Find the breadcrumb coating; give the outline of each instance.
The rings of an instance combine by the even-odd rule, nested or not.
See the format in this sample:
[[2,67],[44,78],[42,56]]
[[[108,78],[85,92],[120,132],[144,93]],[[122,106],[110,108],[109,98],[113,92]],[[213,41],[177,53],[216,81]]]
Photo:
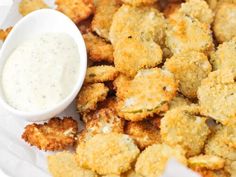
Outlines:
[[179,89],[182,94],[187,97],[191,99],[192,98],[196,98],[197,96],[197,91],[202,79],[206,78],[211,71],[212,70],[212,66],[208,60],[207,56],[200,52],[194,51],[186,51],[188,52],[183,52],[175,55],[166,61],[164,67],[175,75],[175,77],[179,82]]
[[40,124],[33,123],[33,124],[26,125],[24,133],[22,135],[22,139],[23,139],[31,145],[37,147],[41,150],[50,151],[60,150],[64,150],[74,145],[74,144],[76,140],[76,136],[78,129],[77,121],[76,121],[70,117],[66,117],[62,119],[58,118],[54,118],[50,119],[48,123]]
[[86,113],[97,108],[97,103],[106,99],[109,89],[102,83],[94,83],[94,84],[83,86],[79,93],[77,97],[77,109],[79,113]]
[[198,106],[188,106],[184,107],[178,107],[167,112],[164,117],[161,121],[161,135],[162,141],[168,144],[173,146],[176,145],[180,145],[186,150],[186,154],[188,157],[193,156],[200,154],[203,148],[208,136],[210,133],[210,131],[206,123],[206,118],[200,115],[200,110]]
[[154,177],[161,176],[169,159],[174,158],[181,163],[185,165],[187,163],[186,161],[185,154],[184,150],[180,147],[178,146],[172,147],[168,145],[164,144],[156,144],[146,148],[139,156],[135,165],[135,171],[139,174],[145,177]]
[[49,155],[48,158],[48,168],[51,173],[53,177],[97,177],[99,176],[95,173],[89,170],[79,167],[76,162],[75,158],[75,154],[73,154],[69,152],[63,151],[65,152],[61,152],[54,154],[56,155]]
[[174,109],[181,106],[190,106],[192,103],[186,98],[185,98],[182,96],[178,94],[179,95],[177,95],[170,101],[169,106],[169,110]]
[[84,82],[87,83],[96,83],[101,82],[112,81],[118,76],[118,72],[115,67],[107,65],[98,65],[100,66],[96,66],[88,67],[87,70],[85,80]]
[[123,3],[128,4],[134,6],[140,6],[147,5],[151,5],[155,4],[157,0],[122,0]]
[[10,27],[4,30],[2,29],[0,29],[0,40],[4,41],[12,29],[12,27]]
[[95,8],[94,5],[94,1],[92,0],[56,0],[55,3],[57,6],[57,10],[60,11],[69,17],[73,22],[77,24],[83,20],[87,18],[94,13]]
[[215,18],[213,26],[213,30],[215,35],[218,42],[222,43],[222,42],[231,40],[234,37],[236,37],[236,4],[228,3],[221,3],[218,7]]
[[33,11],[45,8],[48,8],[48,5],[42,0],[21,0],[18,7],[20,8],[18,9],[20,14],[24,16],[30,13],[30,12],[34,12]]
[[87,168],[97,172],[97,173],[101,175],[114,174],[118,175],[127,171],[130,169],[132,164],[136,159],[139,154],[139,149],[134,143],[132,139],[127,135],[114,133],[110,133],[108,134],[100,134],[96,135],[85,143],[78,146],[76,151],[77,153],[77,161],[81,167]]
[[105,61],[109,63],[113,63],[114,60],[113,55],[113,49],[112,45],[108,43],[103,39],[91,33],[86,33],[88,34],[84,34],[83,37],[84,38],[87,49],[87,50],[89,57],[91,60],[96,62]]

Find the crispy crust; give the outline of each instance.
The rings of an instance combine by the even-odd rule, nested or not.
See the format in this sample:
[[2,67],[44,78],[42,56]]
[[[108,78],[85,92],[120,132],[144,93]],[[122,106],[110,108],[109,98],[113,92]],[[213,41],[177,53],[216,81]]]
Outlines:
[[33,11],[45,8],[48,8],[47,4],[44,4],[46,3],[42,0],[21,0],[21,2],[19,4],[19,10],[20,14],[24,16],[30,13],[30,12],[34,12]]
[[0,40],[3,40],[4,41],[12,29],[12,27],[10,27],[4,30],[0,29]]
[[179,82],[180,87],[179,88],[181,93],[185,96],[191,99],[197,97],[197,90],[201,83],[201,80],[207,77],[209,73],[210,73],[212,69],[211,65],[208,60],[207,56],[206,56],[202,53],[194,51],[187,51],[189,52],[185,52],[175,55],[166,61],[164,67],[175,75],[175,77]]
[[54,177],[94,177],[99,177],[95,173],[89,170],[79,167],[76,163],[75,154],[73,154],[69,152],[63,151],[65,152],[60,152],[54,155],[52,155],[48,156],[48,168],[51,173],[53,176]]
[[132,161],[133,163],[139,154],[139,150],[131,138],[127,135],[120,134],[114,133],[110,133],[108,134],[98,134],[96,135],[85,143],[78,146],[76,151],[77,153],[77,161],[81,167],[87,168],[97,172],[97,173],[101,175],[114,174],[118,175],[131,169]]
[[112,63],[114,59],[113,56],[113,49],[112,45],[108,43],[103,39],[91,33],[86,33],[88,34],[84,34],[83,37],[85,41],[87,49],[88,54],[90,59],[93,61],[98,62],[102,61],[106,61],[110,63]]
[[77,121],[73,120],[71,117],[67,117],[63,119],[58,118],[54,118],[50,119],[48,123],[40,124],[38,124],[34,123],[26,126],[25,129],[24,133],[22,135],[22,139],[23,139],[31,145],[37,147],[41,150],[50,151],[63,150],[68,148],[71,146],[73,146],[76,140],[76,136],[78,129]]
[[147,147],[151,145],[156,144],[161,142],[160,130],[154,125],[151,122],[147,121],[143,121],[139,122],[129,122],[126,124],[125,133],[132,137],[135,141],[140,149],[144,149]]
[[87,18],[91,15],[93,14],[95,9],[93,0],[56,0],[55,2],[57,6],[57,10],[61,11],[63,13],[69,17],[73,21],[77,24],[81,21]]
[[94,84],[83,86],[77,97],[77,109],[79,113],[86,113],[92,110],[95,110],[97,106],[97,103],[106,99],[109,89],[102,83],[94,83]]
[[208,77],[202,81],[201,85],[198,89],[198,95],[199,103],[201,107],[201,110],[203,114],[212,118],[220,122],[225,125],[229,123],[236,118],[236,109],[235,111],[236,103],[236,84],[233,80],[233,82],[225,83],[224,78],[221,77],[221,72],[222,71],[218,70],[211,73],[210,73]]
[[143,151],[138,158],[136,163],[135,166],[135,171],[143,176],[152,177],[154,177],[161,176],[169,159],[174,157],[176,160],[183,164],[187,164],[186,163],[185,153],[182,148],[178,146],[172,147],[169,146],[165,144],[156,144],[151,146],[150,146]]
[[236,17],[235,19],[236,11],[236,4],[228,3],[221,3],[218,8],[216,12],[216,14],[213,26],[213,30],[215,34],[217,41],[221,43],[225,41],[229,41],[231,39],[236,36]]
[[167,112],[164,117],[161,121],[161,133],[162,141],[168,144],[173,146],[178,145],[182,146],[186,151],[186,154],[188,157],[200,154],[203,148],[208,136],[210,133],[210,131],[206,123],[206,118],[201,116],[199,116],[200,111],[199,107],[195,106],[188,106],[184,107],[178,107]]
[[135,121],[139,121],[144,119],[149,116],[153,117],[155,113],[156,114],[161,112],[165,112],[168,108],[168,102],[175,96],[177,89],[177,84],[173,76],[170,72],[157,68],[150,69],[140,70],[133,80],[131,80],[124,94],[120,93],[120,95],[124,95],[123,98],[121,97],[118,104],[119,115],[127,120]]
[[192,103],[186,98],[179,94],[177,95],[170,101],[169,106],[169,110],[172,109],[174,109],[181,106],[190,106]]
[[101,65],[99,66],[94,66],[87,68],[87,71],[85,79],[85,83],[94,83],[101,82],[112,81],[118,76],[118,72],[115,67],[107,65]]
[[130,77],[133,77],[140,69],[147,68],[151,68],[155,67],[162,62],[162,51],[159,45],[154,42],[150,41],[150,42],[138,40],[133,38],[127,38],[125,39],[119,40],[115,48],[114,55],[114,63],[116,68],[122,73]]
[[139,6],[148,5],[152,5],[156,3],[156,0],[122,0],[123,3],[128,4],[134,6]]
[[117,2],[117,0],[97,0],[96,6],[96,10],[91,26],[92,24],[92,30],[97,33],[100,37],[102,37],[108,41],[109,41],[109,35],[110,27],[112,22],[113,16],[120,6],[119,5]]

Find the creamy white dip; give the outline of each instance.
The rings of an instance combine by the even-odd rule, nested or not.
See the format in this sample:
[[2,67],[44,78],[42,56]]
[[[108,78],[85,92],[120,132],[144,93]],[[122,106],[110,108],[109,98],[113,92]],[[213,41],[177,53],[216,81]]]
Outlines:
[[2,74],[2,87],[4,96],[8,104],[18,110],[32,112],[41,111],[52,108],[69,95],[74,88],[77,81],[79,72],[78,70],[80,61],[78,48],[72,37],[64,33],[46,33],[27,41],[19,45],[8,58],[4,66]]

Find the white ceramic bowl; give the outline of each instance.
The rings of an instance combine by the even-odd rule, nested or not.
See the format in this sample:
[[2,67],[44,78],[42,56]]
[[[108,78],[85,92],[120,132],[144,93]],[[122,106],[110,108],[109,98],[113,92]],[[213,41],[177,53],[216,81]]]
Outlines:
[[61,13],[55,10],[47,9],[43,9],[32,12],[23,18],[15,25],[5,41],[0,52],[0,72],[1,74],[5,62],[8,57],[13,51],[19,45],[26,40],[36,36],[43,33],[52,32],[61,32],[69,34],[74,40],[78,46],[80,58],[79,72],[79,76],[76,84],[72,92],[63,100],[57,105],[53,108],[45,110],[38,112],[28,112],[20,111],[14,108],[8,104],[4,99],[2,89],[0,86],[0,104],[7,110],[11,113],[18,117],[23,118],[29,121],[41,121],[46,120],[58,114],[64,110],[73,101],[80,89],[83,83],[86,72],[87,64],[87,58],[86,49],[84,41],[80,32],[76,26],[68,17]]

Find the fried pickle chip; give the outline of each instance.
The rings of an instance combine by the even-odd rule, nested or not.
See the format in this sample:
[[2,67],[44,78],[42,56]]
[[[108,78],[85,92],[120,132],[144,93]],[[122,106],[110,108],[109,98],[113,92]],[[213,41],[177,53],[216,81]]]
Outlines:
[[186,154],[188,157],[200,154],[203,148],[208,136],[210,133],[210,131],[206,123],[206,118],[202,116],[198,115],[200,114],[200,110],[198,106],[187,106],[185,107],[178,107],[167,112],[164,117],[161,121],[161,133],[162,141],[172,146],[179,145],[183,147],[186,151]]
[[232,121],[236,119],[236,83],[234,82],[224,83],[224,78],[221,77],[220,70],[218,70],[209,74],[209,76],[202,81],[201,85],[198,89],[198,95],[199,103],[201,107],[201,111],[204,115],[208,116],[225,125]]
[[19,10],[20,14],[24,16],[30,13],[30,12],[34,12],[33,11],[45,8],[48,8],[48,5],[42,0],[21,0],[21,2],[19,4]]
[[185,96],[189,98],[196,98],[197,96],[197,90],[201,83],[202,79],[206,78],[211,71],[212,67],[208,60],[207,56],[200,52],[194,51],[188,51],[186,52],[180,53],[175,55],[166,61],[164,67],[175,75],[175,77],[179,82],[180,88],[179,88],[181,93]]
[[138,122],[128,122],[125,129],[125,133],[127,134],[134,139],[140,149],[144,149],[149,146],[155,144],[157,144],[161,142],[160,130],[154,125],[150,122],[146,120]]
[[92,14],[93,14],[95,9],[94,5],[94,1],[92,0],[56,0],[55,3],[57,6],[57,10],[61,11],[63,13],[69,17],[73,22],[77,24],[81,21],[87,18]]
[[96,32],[100,37],[102,37],[108,41],[109,41],[109,33],[112,22],[113,16],[120,6],[117,2],[117,0],[97,0],[95,14],[92,23],[92,30]]
[[190,101],[179,94],[177,95],[170,101],[169,106],[169,110],[174,109],[181,106],[190,106],[192,103]]
[[123,3],[128,4],[134,6],[140,6],[147,5],[151,5],[155,4],[157,0],[122,0]]
[[224,126],[223,131],[223,132],[225,136],[225,140],[224,140],[226,144],[230,146],[231,147],[235,148],[236,150],[236,122],[233,122],[228,125]]
[[156,144],[146,148],[140,155],[137,160],[135,167],[135,171],[141,175],[147,177],[154,177],[161,176],[169,159],[174,158],[179,162],[184,164],[188,163],[186,161],[185,154],[184,150],[180,147],[179,146],[173,147],[171,147],[165,144]]
[[123,74],[119,74],[119,76],[114,80],[113,84],[116,91],[116,96],[121,99],[125,98],[126,93],[127,94],[129,86],[131,79],[126,76]]
[[211,31],[208,24],[205,24],[200,22],[195,18],[185,15],[178,15],[168,19],[168,27],[166,31],[166,43],[167,47],[169,47],[173,54],[179,54],[177,53],[193,50],[197,51],[202,52],[208,55],[213,49],[214,48],[212,36]]
[[132,139],[127,135],[115,133],[110,133],[108,134],[100,134],[96,135],[85,143],[78,146],[76,151],[77,153],[77,161],[81,167],[87,168],[97,172],[97,173],[101,175],[114,174],[118,175],[131,169],[131,166],[139,154],[139,149],[134,143]]
[[157,114],[161,112],[165,112],[168,108],[168,102],[172,100],[176,93],[177,89],[177,84],[172,73],[168,72],[168,71],[157,68],[149,69],[140,70],[134,78],[134,79],[130,81],[129,85],[125,91],[124,98],[121,98],[118,104],[118,108],[120,116],[126,119],[126,120],[137,121],[143,120],[149,116],[151,117],[155,114]]
[[131,37],[132,38],[127,38],[120,40],[117,44],[115,48],[114,55],[114,63],[117,70],[126,75],[132,77],[141,69],[146,68],[151,68],[155,67],[162,62],[162,51],[159,45],[154,42],[150,41],[143,41],[135,39]]
[[195,156],[188,159],[188,164],[190,167],[197,168],[204,168],[212,170],[221,169],[224,167],[225,160],[222,158],[218,156],[212,155],[198,155],[200,156]]
[[196,172],[200,175],[202,176],[200,177],[231,177],[226,171],[222,170],[210,170],[202,168],[192,168],[192,170]]
[[95,173],[89,170],[79,167],[76,162],[75,156],[76,155],[66,151],[64,152],[60,152],[54,155],[52,155],[48,156],[48,168],[51,173],[53,177],[97,177],[99,176]]
[[236,13],[236,4],[228,3],[221,3],[218,8],[216,12],[216,14],[213,26],[213,30],[215,34],[217,41],[221,43],[225,41],[229,41],[230,40],[234,37],[236,37],[236,17],[235,19]]
[[77,100],[77,109],[79,113],[84,113],[88,112],[92,110],[95,110],[97,106],[97,103],[106,99],[109,89],[102,83],[94,83],[94,84],[83,86],[81,90],[78,95]]
[[165,34],[166,22],[163,15],[159,12],[158,11],[157,9],[148,7],[134,7],[127,5],[122,5],[122,7],[115,13],[110,30],[110,39],[113,45],[115,46],[119,40],[124,39],[126,39],[130,37],[143,41],[153,41],[160,45],[164,44]]
[[91,33],[86,33],[88,34],[84,34],[83,37],[84,38],[87,49],[88,54],[90,59],[93,61],[98,62],[102,61],[106,61],[110,63],[112,63],[114,59],[113,56],[113,49],[112,45],[106,42],[101,38]]
[[101,82],[112,81],[118,76],[118,72],[115,67],[107,65],[101,65],[99,66],[94,66],[87,68],[87,71],[85,79],[85,83],[94,83]]
[[12,29],[12,27],[10,27],[4,30],[2,29],[0,29],[0,40],[4,41]]
[[67,117],[63,119],[55,118],[50,119],[48,123],[40,124],[38,124],[34,123],[26,126],[25,129],[24,133],[22,135],[22,139],[23,139],[30,144],[37,147],[41,150],[49,151],[62,150],[66,149],[73,145],[75,145],[74,144],[76,140],[76,136],[78,129],[77,121],[76,121],[69,117]]

